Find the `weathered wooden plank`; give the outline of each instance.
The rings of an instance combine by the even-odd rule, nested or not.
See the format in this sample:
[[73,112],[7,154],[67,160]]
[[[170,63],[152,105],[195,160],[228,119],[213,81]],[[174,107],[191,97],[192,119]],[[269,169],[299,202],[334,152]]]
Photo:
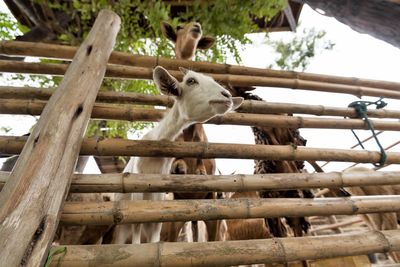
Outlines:
[[0,195],[0,252],[1,264],[8,267],[24,265],[31,266],[42,266],[47,257],[47,253],[56,229],[62,204],[69,188],[70,180],[79,152],[84,132],[99,88],[105,73],[107,61],[110,55],[119,29],[120,21],[119,17],[111,11],[101,11],[87,38],[78,50],[58,89],[51,98],[35,128],[29,138],[13,171],[9,180],[4,187]]

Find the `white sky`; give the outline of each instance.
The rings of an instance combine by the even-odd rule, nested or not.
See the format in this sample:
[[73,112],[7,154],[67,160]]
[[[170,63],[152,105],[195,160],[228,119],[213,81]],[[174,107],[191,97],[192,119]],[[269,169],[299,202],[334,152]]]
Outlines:
[[[308,72],[344,76],[384,80],[400,82],[398,72],[400,68],[400,50],[382,41],[373,38],[367,35],[357,33],[334,19],[322,16],[305,5],[300,17],[301,27],[298,32],[303,28],[309,28],[313,27],[327,31],[327,37],[335,43],[334,49],[317,55],[306,70]],[[332,94],[317,92],[276,88],[257,88],[254,93],[271,102],[281,102],[323,105],[341,107],[346,107],[350,102],[358,100],[355,96],[340,94]],[[301,129],[301,135],[308,140],[307,146],[323,148],[341,148],[346,149],[357,142],[349,130]],[[253,144],[254,140],[250,127],[223,125],[205,125],[210,142],[233,143],[240,143]],[[243,65],[247,66],[264,68],[270,63],[273,56],[269,47],[263,41],[263,34],[256,34],[249,36],[255,44],[247,46],[242,53]],[[36,119],[31,116],[16,116],[0,115],[0,127],[4,126],[14,128],[9,134],[14,135],[26,134]],[[254,164],[252,160],[217,159],[217,167],[223,174],[238,173],[253,173]],[[400,140],[399,134],[395,132],[386,132],[379,136],[384,147]],[[349,163],[333,163],[326,166],[325,171],[338,171],[350,165]],[[400,100],[386,99],[388,109],[400,110]],[[92,159],[88,165],[87,172],[99,172]],[[288,33],[271,33],[271,38],[286,38]],[[373,140],[366,144],[367,149],[378,150]],[[370,135],[370,131],[357,131],[360,137],[364,138]],[[400,170],[399,165],[393,165],[383,170]],[[4,2],[0,0],[0,10],[5,11]],[[400,152],[400,145],[390,150]],[[376,100],[376,98],[366,98],[366,100]]]

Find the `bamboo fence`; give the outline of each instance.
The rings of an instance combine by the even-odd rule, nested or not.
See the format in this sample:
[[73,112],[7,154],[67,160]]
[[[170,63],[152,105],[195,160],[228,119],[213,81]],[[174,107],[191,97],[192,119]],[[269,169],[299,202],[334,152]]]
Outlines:
[[[315,118],[295,116],[259,114],[243,113],[228,113],[223,116],[218,116],[206,122],[216,124],[226,124],[250,126],[265,127],[288,128],[296,129],[301,128],[342,129],[368,129],[368,125],[363,119],[346,119],[324,118]],[[91,117],[95,119],[125,120],[130,121],[159,121],[164,115],[164,110],[150,108],[135,108],[127,105],[123,106],[98,103],[94,105]],[[0,113],[7,114],[22,114],[39,115],[47,103],[43,101],[29,100],[0,100]],[[380,120],[370,120],[376,130],[395,131],[400,130],[400,122]]]
[[[282,190],[299,189],[320,188],[325,187],[330,188],[360,186],[385,185],[393,185],[400,184],[400,172],[333,172],[329,173],[294,173],[243,175],[184,175],[142,174],[124,173],[96,174],[73,174],[70,192],[77,193],[98,193],[111,192],[122,193],[145,192],[196,192],[200,191],[207,192],[236,192],[270,190]],[[9,173],[4,172],[0,172],[0,190],[8,178]]]
[[341,198],[317,198],[313,199],[295,198],[239,199],[187,200],[166,200],[162,201],[142,200],[127,200],[103,202],[66,202],[61,217],[61,222],[65,224],[80,225],[101,225],[124,224],[178,221],[189,221],[231,219],[289,217],[340,215],[349,215],[386,212],[400,212],[400,196],[391,196],[369,196]]
[[[367,96],[384,97],[389,98],[400,99],[400,91],[396,91],[387,89],[382,89],[342,84],[337,84],[320,82],[303,80],[272,77],[266,77],[246,75],[220,74],[214,74],[206,73],[215,79],[215,80],[224,84],[235,86],[252,86],[275,87],[291,89],[299,89],[335,93],[351,94],[358,97]],[[41,63],[35,63],[15,61],[5,60],[0,60],[0,71],[5,72],[33,74],[54,75],[63,76],[69,64]],[[119,65],[108,65],[106,77],[110,78],[125,79],[152,79],[152,68],[135,67]],[[169,73],[177,78],[181,79],[183,75],[180,71],[173,70]]]
[[[81,149],[81,155],[114,156],[170,157],[215,158],[230,158],[245,159],[268,160],[286,160],[297,161],[301,160],[312,161],[337,161],[371,163],[378,163],[380,160],[380,153],[376,151],[357,151],[346,149],[311,148],[307,147],[286,145],[281,146],[275,145],[254,145],[240,144],[218,143],[192,142],[181,142],[138,140],[110,139],[98,138],[88,138],[83,141]],[[23,136],[0,136],[0,153],[12,155],[20,153],[25,143],[27,138]],[[400,153],[396,152],[387,152],[386,164],[391,164],[400,163]]]
[[[332,107],[320,105],[312,105],[285,103],[279,103],[251,100],[245,100],[244,102],[237,111],[245,113],[268,114],[286,113],[293,114],[307,114],[321,116],[323,116],[357,117],[356,113],[353,108],[346,108]],[[124,103],[135,104],[167,106],[171,107],[174,101],[171,97],[160,95],[151,95],[145,94],[124,92],[100,91],[97,97],[97,101],[100,102],[120,104]],[[12,99],[48,100],[55,89],[43,88],[21,87],[0,87],[0,94],[3,99],[9,99],[9,101],[15,101]],[[366,111],[369,117],[382,118],[400,118],[400,111],[396,110],[376,109],[370,109]]]
[[106,70],[106,64],[113,48],[120,25],[120,19],[115,13],[109,10],[103,10],[99,14],[93,26],[86,39],[78,50],[57,91],[52,97],[23,149],[9,180],[5,185],[0,195],[0,257],[2,266],[43,266],[56,231],[64,198],[68,191],[71,177],[79,154],[79,150],[95,99]]
[[[66,252],[55,256],[50,266],[54,267],[59,266],[78,267],[87,265],[102,267],[108,266],[131,267],[153,267],[155,263],[152,259],[156,259],[157,266],[170,267],[198,267],[231,266],[235,265],[263,263],[287,263],[287,262],[355,255],[362,255],[374,253],[383,253],[400,249],[400,230],[390,230],[388,231],[371,231],[355,234],[342,234],[327,236],[284,238],[278,238],[255,240],[234,241],[199,243],[155,243],[136,245],[71,246],[61,247],[55,247],[54,250],[62,250],[66,247]],[[108,259],[113,259],[112,263]]]
[[[202,72],[220,74],[247,75],[265,77],[272,77],[288,79],[312,81],[324,83],[346,84],[361,87],[367,87],[380,88],[389,90],[400,91],[400,83],[357,78],[351,77],[344,77],[307,73],[254,68],[225,64],[221,64],[205,62],[197,62],[186,60],[181,60],[139,55],[133,55],[129,53],[117,52],[113,52],[108,63],[131,66],[137,66],[151,68],[160,65],[168,69],[174,70],[178,70],[178,67],[183,67]],[[76,47],[40,43],[22,42],[14,41],[2,41],[0,44],[0,54],[16,56],[32,56],[66,60],[70,60],[76,52]]]

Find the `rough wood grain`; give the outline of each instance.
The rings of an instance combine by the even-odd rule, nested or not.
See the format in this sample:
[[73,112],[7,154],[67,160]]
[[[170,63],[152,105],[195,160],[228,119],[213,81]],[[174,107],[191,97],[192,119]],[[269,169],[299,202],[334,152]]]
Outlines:
[[8,267],[24,265],[31,266],[42,266],[47,257],[47,252],[51,243],[59,219],[60,209],[69,187],[70,180],[78,155],[83,136],[97,92],[103,79],[108,59],[113,47],[120,23],[119,17],[111,11],[102,11],[85,41],[78,50],[57,91],[51,98],[35,128],[29,138],[13,171],[9,180],[4,187],[0,195],[0,252],[1,264]]

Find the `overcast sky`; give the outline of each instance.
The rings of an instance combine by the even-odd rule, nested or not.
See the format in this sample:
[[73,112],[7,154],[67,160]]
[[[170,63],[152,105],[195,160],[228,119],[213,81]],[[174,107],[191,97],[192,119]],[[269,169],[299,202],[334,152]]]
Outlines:
[[[357,33],[334,19],[322,16],[305,5],[300,17],[301,27],[297,32],[302,32],[302,28],[314,28],[326,30],[328,39],[335,43],[334,49],[318,55],[313,59],[306,71],[316,73],[384,80],[400,82],[399,72],[400,66],[400,50],[384,42],[363,34]],[[351,102],[357,100],[355,96],[339,94],[333,94],[307,91],[276,88],[257,88],[254,93],[271,102],[281,102],[324,105],[330,106],[345,107]],[[349,130],[301,129],[301,135],[308,140],[307,146],[323,148],[342,148],[346,149],[357,142]],[[205,125],[210,142],[237,143],[254,143],[253,135],[249,127],[239,126],[225,126]],[[263,34],[254,34],[249,36],[255,43],[246,47],[242,53],[243,65],[247,66],[264,68],[271,63],[273,55],[270,48],[264,43]],[[19,135],[25,134],[36,120],[30,116],[14,116],[0,115],[0,126],[10,127],[14,129],[8,134]],[[224,174],[235,173],[253,173],[253,160],[237,160],[217,159],[217,167]],[[386,132],[380,136],[383,145],[387,146],[399,140],[399,134],[395,132]],[[348,163],[334,163],[326,166],[325,171],[338,171],[348,166]],[[387,109],[400,109],[400,101],[387,99],[388,104]],[[289,33],[271,33],[271,38],[287,38]],[[378,150],[375,142],[367,142],[366,147],[372,150]],[[98,172],[92,160],[87,172]],[[369,131],[356,131],[362,138],[370,135]],[[400,170],[398,164],[384,169],[385,170]],[[4,3],[0,0],[0,8],[3,12],[5,8]],[[389,151],[400,151],[400,145]],[[365,98],[369,100],[377,100],[374,98]],[[371,163],[365,166],[372,167]]]

